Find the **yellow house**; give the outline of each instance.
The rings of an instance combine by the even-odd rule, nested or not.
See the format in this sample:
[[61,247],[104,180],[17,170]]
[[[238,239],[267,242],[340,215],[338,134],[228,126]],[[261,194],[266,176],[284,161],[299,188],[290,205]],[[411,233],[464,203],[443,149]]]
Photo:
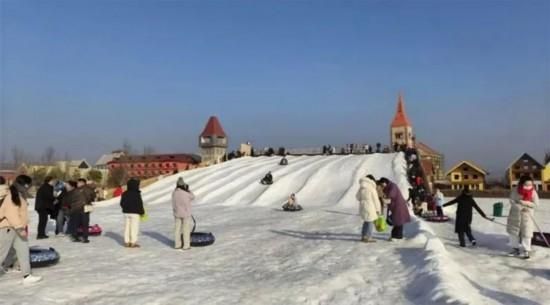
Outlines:
[[81,177],[86,177],[89,172],[92,168],[85,159],[80,160],[64,161],[60,161],[44,164],[22,164],[19,169],[29,174],[32,174],[43,169],[46,173],[50,173],[53,169],[58,169],[67,174],[71,176],[77,175]]
[[446,175],[449,179],[453,190],[460,190],[467,186],[472,190],[478,190],[483,191],[485,188],[485,179],[488,174],[488,172],[479,166],[474,163],[470,161],[461,161],[450,170],[448,171]]
[[548,162],[542,171],[542,180],[545,187],[544,190],[548,192],[550,192],[550,162]]

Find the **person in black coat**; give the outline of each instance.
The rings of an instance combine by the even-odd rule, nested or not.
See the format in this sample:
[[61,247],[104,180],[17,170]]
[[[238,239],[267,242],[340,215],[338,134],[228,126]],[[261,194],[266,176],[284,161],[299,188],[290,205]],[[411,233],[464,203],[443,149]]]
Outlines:
[[456,216],[455,231],[458,235],[461,247],[465,247],[465,233],[474,247],[477,243],[473,235],[471,230],[471,226],[473,215],[473,209],[475,208],[482,217],[491,221],[493,221],[493,218],[488,218],[481,208],[479,207],[474,199],[472,194],[467,186],[465,186],[461,194],[453,200],[443,205],[443,207],[449,206],[454,204],[458,204]]
[[57,182],[51,176],[45,177],[44,184],[38,189],[35,204],[35,211],[38,213],[39,219],[37,231],[37,239],[45,239],[49,237],[46,234],[46,228],[48,220],[48,216],[55,210],[54,204],[55,200],[54,191],[54,186]]
[[139,228],[140,216],[144,215],[145,212],[141,195],[139,188],[140,181],[136,179],[130,179],[127,184],[127,191],[122,194],[120,205],[125,218],[125,234],[124,232],[125,247],[130,248],[140,248],[139,244],[137,243],[139,232]]

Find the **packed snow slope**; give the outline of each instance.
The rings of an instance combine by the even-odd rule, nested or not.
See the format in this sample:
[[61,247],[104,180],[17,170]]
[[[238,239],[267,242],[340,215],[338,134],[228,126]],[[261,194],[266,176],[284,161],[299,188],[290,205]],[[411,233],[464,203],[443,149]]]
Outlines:
[[[74,244],[63,238],[36,241],[32,231],[31,244],[54,247],[61,253],[61,262],[53,267],[34,270],[45,282],[24,288],[20,283],[20,275],[11,273],[0,276],[0,304],[237,304],[501,304],[545,304],[544,291],[521,291],[526,287],[548,284],[549,252],[539,247],[532,262],[512,261],[500,257],[493,260],[483,254],[494,239],[481,235],[483,259],[479,259],[474,249],[455,249],[450,223],[433,226],[417,219],[405,228],[406,239],[399,242],[387,242],[388,233],[377,233],[377,244],[358,243],[362,221],[358,218],[356,196],[359,177],[371,174],[378,178],[384,176],[396,182],[405,195],[408,185],[405,175],[405,162],[402,154],[377,154],[358,156],[289,157],[289,166],[278,166],[279,158],[242,158],[211,167],[186,172],[166,178],[144,189],[142,193],[150,219],[141,224],[140,249],[123,248],[123,221],[117,198],[98,204],[91,221],[103,226],[104,236],[93,238],[90,244]],[[170,196],[179,177],[183,177],[197,196],[193,213],[198,222],[198,231],[212,231],[218,239],[214,245],[185,252],[173,249],[173,222]],[[279,208],[290,193],[296,193],[304,211],[292,213],[284,212]],[[513,291],[493,279],[485,280],[484,273],[497,272],[502,268]],[[275,183],[269,187],[258,182],[268,171],[272,171]],[[502,228],[489,227],[497,234],[495,243],[502,239]],[[476,219],[475,230],[485,231],[483,221]],[[36,226],[36,215],[32,212],[31,232]]]

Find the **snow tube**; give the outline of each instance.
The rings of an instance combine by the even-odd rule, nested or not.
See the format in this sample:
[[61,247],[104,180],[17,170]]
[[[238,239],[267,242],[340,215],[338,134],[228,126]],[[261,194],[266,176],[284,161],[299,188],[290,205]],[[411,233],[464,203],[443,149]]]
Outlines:
[[448,216],[428,216],[423,218],[429,222],[448,222],[450,220]]
[[191,235],[191,246],[194,247],[202,247],[212,245],[215,241],[215,236],[210,232],[195,232],[196,226],[196,221],[194,217],[192,217],[194,223]]
[[544,233],[538,232],[534,232],[534,234],[532,240],[532,244],[535,245],[543,247],[548,247],[543,237],[543,233],[547,241],[550,242],[550,233],[542,232]]
[[[90,226],[88,228],[88,235],[91,236],[98,236],[102,234],[102,229],[98,224],[94,224],[96,225]],[[78,233],[82,233],[82,228],[79,228],[78,231]]]
[[60,256],[58,252],[53,248],[43,248],[36,246],[30,247],[30,263],[32,268],[36,268],[45,267],[57,264],[60,260]]
[[287,203],[283,205],[282,208],[284,211],[293,212],[301,211],[303,208],[299,205],[292,206]]
[[263,185],[272,185],[273,183],[273,181],[271,181],[261,180],[260,184],[261,183]]

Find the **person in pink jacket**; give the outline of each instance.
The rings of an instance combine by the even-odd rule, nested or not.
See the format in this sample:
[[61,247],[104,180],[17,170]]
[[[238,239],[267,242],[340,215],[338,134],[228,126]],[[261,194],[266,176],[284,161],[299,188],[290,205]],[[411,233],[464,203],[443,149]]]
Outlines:
[[183,178],[179,178],[177,182],[177,186],[172,195],[173,212],[175,220],[174,238],[175,240],[175,249],[189,250],[191,247],[191,237],[192,215],[192,202],[195,198],[194,194],[189,191],[189,186],[184,182]]

